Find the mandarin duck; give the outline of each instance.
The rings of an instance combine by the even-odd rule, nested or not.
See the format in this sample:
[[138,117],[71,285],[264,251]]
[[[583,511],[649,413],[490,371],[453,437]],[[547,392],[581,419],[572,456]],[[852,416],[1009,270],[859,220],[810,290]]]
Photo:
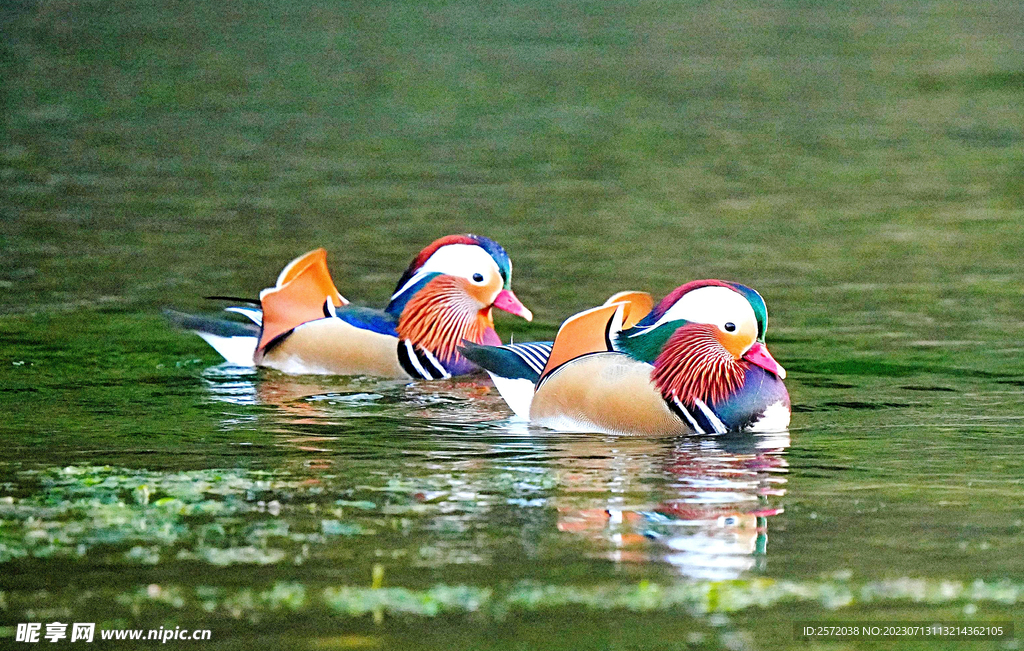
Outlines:
[[368,375],[399,379],[440,379],[476,371],[478,366],[461,355],[456,347],[464,340],[476,344],[501,345],[493,326],[492,309],[497,308],[532,321],[532,314],[510,290],[511,262],[505,250],[490,238],[469,234],[448,236],[437,239],[419,253],[400,278],[388,305],[383,310],[351,305],[337,290],[327,269],[325,249],[317,249],[292,260],[279,275],[274,286],[263,290],[251,306],[225,308],[248,317],[255,325],[170,314],[180,325],[194,330],[231,363],[263,366],[294,374]]
[[553,342],[534,342],[498,346],[464,342],[462,353],[487,371],[514,414],[553,429],[634,435],[717,434],[740,430],[777,431],[789,427],[790,401],[784,383],[785,371],[768,352],[764,342],[767,319],[766,305],[759,293],[743,285],[715,280],[701,280],[679,286],[655,306],[648,293],[624,292],[611,297],[604,305],[576,314],[562,324]]

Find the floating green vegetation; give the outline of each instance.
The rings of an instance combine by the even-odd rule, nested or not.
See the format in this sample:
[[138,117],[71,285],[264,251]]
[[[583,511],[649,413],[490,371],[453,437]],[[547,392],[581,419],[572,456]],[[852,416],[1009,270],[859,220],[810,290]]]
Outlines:
[[[114,601],[134,614],[155,607],[257,621],[277,613],[325,613],[350,617],[374,615],[433,617],[445,614],[476,613],[495,620],[519,612],[549,611],[570,607],[597,611],[620,610],[639,612],[678,611],[696,616],[718,613],[733,613],[786,605],[805,604],[831,611],[902,603],[933,607],[962,607],[963,612],[974,612],[978,604],[989,604],[997,608],[1017,605],[1024,601],[1024,583],[978,580],[971,583],[906,577],[883,581],[857,582],[847,577],[829,577],[814,581],[779,581],[763,578],[717,582],[699,581],[665,585],[644,581],[632,584],[605,584],[589,586],[556,585],[525,581],[494,587],[440,584],[426,589],[362,586],[329,586],[315,589],[296,582],[277,582],[265,588],[163,585],[151,584],[118,595]],[[59,608],[65,605],[58,594],[10,594],[9,611],[24,605],[36,608]],[[88,604],[77,600],[76,607],[85,608]]]
[[908,601],[933,605],[956,603],[993,602],[1002,605],[1012,605],[1024,600],[1024,584],[1005,581],[987,583],[981,580],[968,584],[952,581],[906,578],[857,584],[843,579],[827,579],[809,582],[755,579],[718,582],[701,581],[664,585],[643,581],[633,585],[621,584],[579,587],[520,582],[505,590],[464,586],[438,585],[428,590],[418,591],[401,588],[325,588],[322,599],[332,610],[356,616],[377,611],[432,616],[445,612],[483,612],[497,616],[510,611],[529,611],[575,606],[596,610],[622,609],[636,611],[683,609],[694,614],[738,612],[751,608],[766,608],[787,602],[812,602],[831,610],[886,601]]
[[[337,491],[324,489],[329,477],[322,483],[296,480],[282,473],[236,470],[229,471],[211,470],[168,473],[111,468],[74,466],[37,473],[22,473],[22,479],[37,484],[38,490],[24,497],[0,496],[0,563],[20,558],[79,557],[94,553],[111,561],[151,564],[170,559],[201,561],[216,565],[275,563],[288,560],[302,561],[301,549],[336,537],[372,533],[371,529],[344,519],[350,510],[366,512],[377,508],[370,500],[336,500]],[[279,518],[284,511],[301,517]]]
[[[370,536],[393,519],[431,515],[453,506],[466,511],[487,507],[487,496],[469,488],[456,476],[419,477],[385,476],[378,485],[353,485],[353,479],[329,474],[297,477],[286,472],[267,472],[241,469],[165,472],[97,466],[73,466],[18,473],[19,481],[0,484],[0,564],[24,558],[85,558],[101,563],[154,565],[173,560],[209,563],[213,565],[303,563],[319,545],[355,536]],[[503,472],[488,478],[488,493],[532,494],[552,487],[556,482],[549,474],[525,475]]]

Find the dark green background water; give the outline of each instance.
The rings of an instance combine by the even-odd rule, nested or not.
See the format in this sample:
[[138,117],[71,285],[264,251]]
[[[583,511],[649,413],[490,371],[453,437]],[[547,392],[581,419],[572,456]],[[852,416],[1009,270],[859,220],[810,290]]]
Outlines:
[[[0,644],[12,647],[17,622],[97,622],[100,627],[212,628],[212,648],[807,649],[792,636],[793,621],[1013,621],[1024,636],[1024,462],[1020,453],[1024,378],[1024,9],[1019,2],[245,2],[19,1],[0,4]],[[169,329],[159,309],[211,310],[203,294],[256,295],[294,255],[324,245],[341,292],[358,302],[382,305],[411,256],[436,236],[467,230],[500,240],[514,259],[516,292],[539,317],[533,324],[500,319],[498,330],[519,340],[550,337],[562,318],[625,288],[665,292],[694,277],[722,277],[755,286],[769,301],[771,351],[787,369],[796,413],[788,435],[648,441],[553,433],[516,425],[485,379],[408,386],[362,379],[302,378],[225,369],[197,337]],[[920,648],[1017,648],[1015,642],[923,641],[901,643]],[[892,648],[893,642],[845,641],[821,648]]]

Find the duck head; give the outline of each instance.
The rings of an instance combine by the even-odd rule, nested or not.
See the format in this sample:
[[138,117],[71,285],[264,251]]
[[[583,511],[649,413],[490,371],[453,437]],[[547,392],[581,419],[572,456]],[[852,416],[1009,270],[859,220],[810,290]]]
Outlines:
[[387,309],[398,321],[397,329],[400,336],[427,350],[446,363],[460,357],[456,349],[463,339],[478,343],[492,344],[500,342],[493,329],[492,309],[496,308],[532,321],[532,313],[520,302],[511,289],[511,261],[503,248],[492,240],[481,236],[467,234],[446,236],[433,242],[417,255],[399,281]]
[[768,312],[763,299],[755,290],[742,285],[715,280],[702,280],[685,284],[669,294],[643,319],[634,326],[618,333],[615,347],[637,359],[653,365],[652,380],[667,402],[677,400],[691,408],[698,400],[708,404],[722,402],[737,392],[744,383],[747,369],[756,365],[782,380],[787,373],[772,357],[764,343]]

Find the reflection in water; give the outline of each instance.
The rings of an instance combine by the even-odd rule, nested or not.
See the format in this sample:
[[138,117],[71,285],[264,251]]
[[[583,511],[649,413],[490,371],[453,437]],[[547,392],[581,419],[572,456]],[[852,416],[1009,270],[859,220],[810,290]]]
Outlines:
[[255,368],[236,366],[228,363],[224,363],[219,365],[210,367],[203,371],[202,376],[210,389],[211,399],[218,402],[249,406],[259,404],[257,397],[255,381],[257,373]]
[[605,439],[586,446],[572,445],[563,449],[562,465],[570,467],[576,462],[586,464],[587,472],[565,472],[559,496],[555,498],[559,530],[588,538],[602,556],[618,562],[666,562],[676,567],[683,576],[705,579],[731,579],[752,568],[763,566],[766,551],[768,518],[783,511],[770,500],[784,495],[786,464],[783,454],[789,443],[789,435],[781,433],[710,438],[686,438],[671,442]]
[[451,422],[470,423],[504,418],[508,412],[501,408],[494,409],[495,401],[488,401],[489,409],[482,412],[476,409],[476,399],[491,393],[491,384],[484,378],[463,378],[425,384],[365,377],[317,376],[293,376],[271,371],[235,366],[226,363],[205,369],[203,375],[213,401],[245,406],[261,405],[274,407],[282,417],[294,424],[324,424],[335,420],[370,415],[384,415],[434,418],[441,416]]
[[[769,518],[783,511],[777,499],[785,495],[789,433],[650,439],[555,433],[507,419],[507,411],[483,379],[413,384],[362,378],[297,377],[220,365],[203,372],[213,400],[239,406],[258,406],[253,416],[225,413],[224,428],[257,427],[274,434],[279,446],[317,456],[303,459],[306,470],[352,474],[356,456],[365,457],[370,444],[406,479],[413,478],[408,497],[423,506],[417,510],[425,537],[417,542],[427,564],[494,563],[496,554],[470,532],[491,529],[513,517],[536,537],[518,544],[555,546],[548,553],[578,554],[581,541],[589,558],[607,560],[623,567],[664,564],[687,578],[721,580],[741,577],[745,571],[764,569]],[[544,531],[536,531],[537,509],[552,516]]]

